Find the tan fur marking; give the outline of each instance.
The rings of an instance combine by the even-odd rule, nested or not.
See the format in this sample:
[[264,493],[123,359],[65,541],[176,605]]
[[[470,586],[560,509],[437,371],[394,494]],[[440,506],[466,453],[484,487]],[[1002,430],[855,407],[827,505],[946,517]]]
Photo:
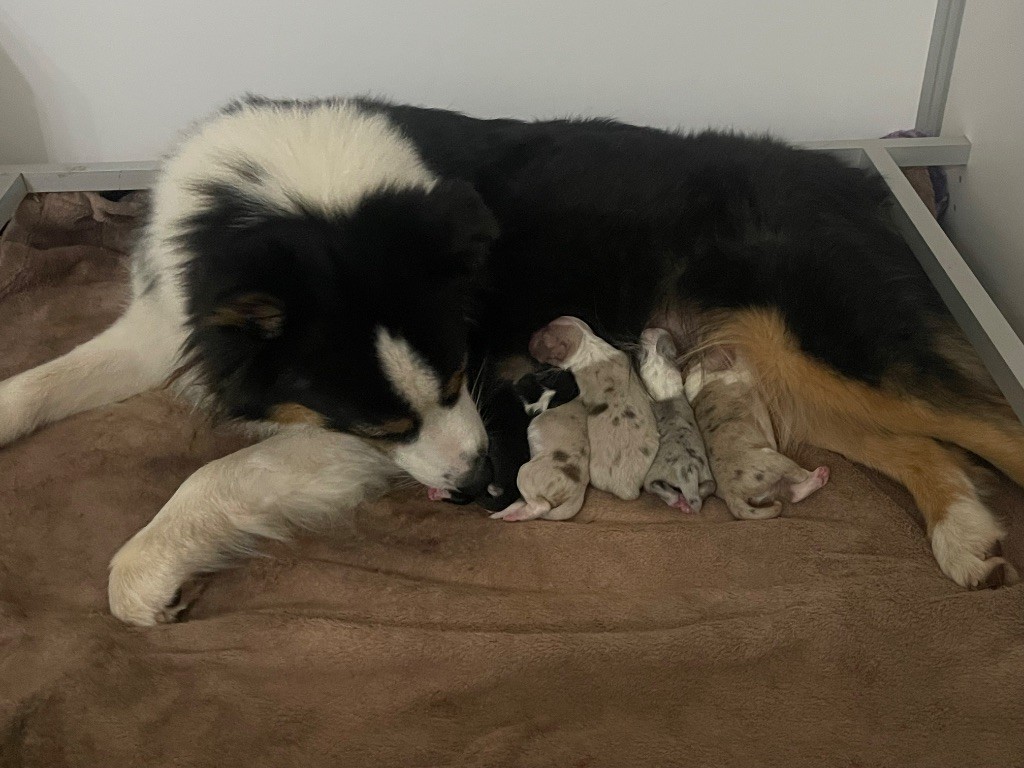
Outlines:
[[213,310],[204,320],[205,325],[245,328],[253,325],[264,338],[273,338],[280,335],[283,328],[284,312],[281,302],[274,297],[264,293],[248,293],[234,298]]
[[361,425],[356,428],[361,435],[370,438],[385,438],[401,435],[406,433],[414,427],[414,421],[410,418],[404,417],[377,424],[369,424]]
[[931,438],[900,435],[892,435],[861,430],[847,426],[831,433],[819,432],[816,436],[816,444],[880,471],[903,484],[912,495],[925,520],[928,533],[945,517],[950,503],[959,498],[976,498],[974,487],[956,455]]
[[442,389],[441,395],[443,401],[453,400],[459,395],[465,378],[465,366],[454,373],[447,381]]
[[326,424],[326,420],[322,415],[308,408],[297,403],[284,403],[272,407],[267,418],[271,421],[282,424],[305,424],[322,427]]

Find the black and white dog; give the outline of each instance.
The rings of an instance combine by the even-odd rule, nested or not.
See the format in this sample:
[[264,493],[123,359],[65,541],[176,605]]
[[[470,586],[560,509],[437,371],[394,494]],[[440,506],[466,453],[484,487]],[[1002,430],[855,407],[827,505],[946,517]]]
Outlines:
[[281,536],[289,523],[336,511],[383,491],[394,474],[406,472],[425,484],[476,496],[487,483],[486,433],[465,382],[484,362],[497,371],[521,370],[531,333],[558,315],[580,316],[602,336],[635,340],[647,325],[667,328],[683,353],[725,342],[749,364],[786,444],[810,442],[878,468],[907,485],[924,514],[937,563],[957,583],[973,587],[1009,570],[994,554],[1003,533],[946,443],[956,443],[1024,482],[1024,431],[949,319],[907,247],[888,222],[884,186],[824,155],[802,152],[772,141],[711,133],[687,136],[604,121],[483,121],[452,113],[358,99],[284,103],[250,97],[196,127],[165,162],[152,198],[152,213],[134,260],[132,302],[120,320],[99,336],[60,358],[0,384],[0,445],[53,420],[173,381],[182,391],[271,433],[264,441],[199,469],[111,562],[110,610],[124,621],[145,625],[174,618],[174,594],[188,577],[215,567],[251,536]]

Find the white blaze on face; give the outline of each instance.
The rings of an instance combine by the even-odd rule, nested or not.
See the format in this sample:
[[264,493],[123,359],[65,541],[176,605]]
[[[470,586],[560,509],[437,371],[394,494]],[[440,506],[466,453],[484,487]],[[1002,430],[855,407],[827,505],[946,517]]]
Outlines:
[[387,329],[378,328],[376,347],[381,367],[396,393],[409,404],[421,419],[421,429],[413,442],[397,446],[392,453],[393,460],[417,480],[427,486],[455,490],[461,478],[470,471],[479,455],[487,451],[487,437],[482,420],[464,383],[455,406],[447,407],[440,405],[442,384],[436,373],[405,339],[391,334]]

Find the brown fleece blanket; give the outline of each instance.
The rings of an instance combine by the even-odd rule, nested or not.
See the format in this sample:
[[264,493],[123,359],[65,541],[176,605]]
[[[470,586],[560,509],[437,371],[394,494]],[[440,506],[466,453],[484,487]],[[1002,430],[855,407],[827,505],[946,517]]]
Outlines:
[[[420,488],[341,515],[331,531],[266,548],[265,555],[204,580],[187,622],[147,629],[122,626],[106,612],[106,564],[119,546],[151,518],[184,478],[205,462],[240,446],[239,438],[212,428],[166,393],[155,392],[66,420],[0,451],[0,766],[559,766],[1024,766],[1024,585],[996,591],[965,592],[939,573],[906,493],[878,475],[818,450],[797,457],[806,466],[829,463],[833,482],[779,520],[734,522],[718,500],[699,516],[686,516],[651,497],[627,504],[595,492],[576,521],[508,524],[489,520],[478,511],[429,502]],[[96,195],[63,194],[28,198],[4,237],[0,259],[0,377],[37,364],[89,338],[115,317],[126,293],[124,252],[141,196],[112,203]],[[1013,526],[1007,554],[1024,573],[1024,493],[998,478],[990,500]]]

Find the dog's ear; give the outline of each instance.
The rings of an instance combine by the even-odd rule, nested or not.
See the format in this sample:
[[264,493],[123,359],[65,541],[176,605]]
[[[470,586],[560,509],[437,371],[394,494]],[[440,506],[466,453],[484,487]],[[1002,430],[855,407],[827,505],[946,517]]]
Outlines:
[[447,254],[454,259],[456,266],[469,271],[474,271],[482,264],[499,232],[497,221],[475,189],[467,182],[459,180],[444,180],[438,182],[427,195],[425,212],[431,225],[443,231],[447,241]]
[[217,303],[213,310],[207,314],[203,320],[203,324],[209,327],[236,328],[265,340],[277,338],[283,333],[285,318],[284,303],[278,298],[264,292],[246,292],[232,295]]

